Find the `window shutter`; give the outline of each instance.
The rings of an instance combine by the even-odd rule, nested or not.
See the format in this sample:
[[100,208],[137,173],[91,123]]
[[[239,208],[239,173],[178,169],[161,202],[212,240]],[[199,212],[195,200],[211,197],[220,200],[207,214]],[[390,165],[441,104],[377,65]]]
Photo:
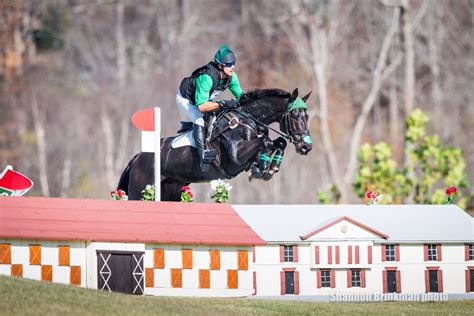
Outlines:
[[322,286],[322,279],[321,270],[317,270],[317,288],[321,288]]
[[192,250],[190,249],[183,249],[182,252],[182,265],[183,269],[192,269],[193,267],[193,263]]
[[199,272],[199,288],[205,288],[209,289],[210,287],[210,270],[206,269],[200,269]]
[[171,286],[174,288],[182,288],[182,270],[180,269],[171,269]]
[[220,250],[210,250],[210,269],[213,270],[220,270]]
[[438,270],[438,292],[442,293],[443,291],[443,272],[442,270]]
[[242,251],[238,251],[238,270],[248,270],[248,251],[246,250],[240,250]]
[[397,293],[401,293],[401,274],[400,270],[397,270],[396,273],[396,291]]
[[31,245],[29,246],[30,264],[33,265],[41,265],[41,245]]
[[382,245],[381,249],[382,253],[382,260],[383,262],[386,261],[386,245]]
[[340,246],[336,245],[338,246],[335,246],[335,260],[336,264],[339,264],[340,262]]
[[366,273],[365,269],[361,269],[361,287],[364,288],[366,287]]
[[352,246],[348,246],[348,264],[352,264]]
[[332,246],[328,246],[328,264],[332,264]]
[[383,293],[388,293],[388,286],[387,275],[387,271],[382,271],[383,273]]
[[285,295],[286,291],[285,274],[285,272],[283,271],[280,272],[281,284],[281,295]]
[[428,246],[426,243],[423,247],[424,251],[424,261],[428,261]]
[[52,282],[52,265],[42,265],[41,268],[41,280],[43,281],[47,281]]
[[336,284],[335,275],[335,270],[330,270],[330,278],[331,288],[335,288]]
[[298,262],[299,258],[298,257],[298,245],[294,245],[293,248],[293,262]]
[[165,265],[165,256],[164,249],[162,248],[157,248],[153,250],[154,254],[154,264],[153,268],[162,269],[164,269]]
[[469,251],[469,244],[465,244],[465,261],[469,261],[470,260]]
[[11,276],[22,277],[23,277],[23,265],[21,264],[12,264],[11,267]]
[[466,292],[469,293],[471,292],[470,283],[470,271],[469,269],[465,271],[466,287]]
[[437,244],[436,246],[437,252],[437,261],[442,261],[442,248],[441,244]]
[[359,264],[360,262],[360,246],[356,245],[358,246],[355,246],[355,264]]
[[11,245],[9,244],[0,244],[0,264],[11,264]]
[[58,251],[59,259],[58,257],[59,266],[69,266],[70,264],[70,247],[68,246],[58,246]]
[[253,295],[256,295],[257,293],[257,278],[256,273],[257,272],[253,271],[253,287],[254,291]]
[[70,269],[70,284],[73,285],[81,285],[81,266],[71,266]]
[[372,256],[372,246],[368,246],[368,263],[371,264],[372,264],[373,261]]
[[315,247],[315,263],[318,264],[320,263],[320,248],[317,244]]
[[145,271],[145,286],[148,287],[153,288],[154,286],[154,269],[152,268],[146,268]]
[[347,287],[350,288],[352,287],[352,270],[348,269],[347,272]]
[[280,245],[280,262],[284,262],[284,246],[282,245]]
[[425,292],[428,293],[429,293],[430,289],[429,276],[429,270],[425,270]]
[[253,246],[252,249],[252,253],[253,257],[252,258],[252,262],[255,263],[256,261],[256,246]]
[[395,261],[400,261],[400,244],[399,246],[398,244],[394,246],[395,250]]
[[300,294],[299,281],[299,273],[300,272],[296,271],[294,273],[294,293],[295,295],[299,295]]

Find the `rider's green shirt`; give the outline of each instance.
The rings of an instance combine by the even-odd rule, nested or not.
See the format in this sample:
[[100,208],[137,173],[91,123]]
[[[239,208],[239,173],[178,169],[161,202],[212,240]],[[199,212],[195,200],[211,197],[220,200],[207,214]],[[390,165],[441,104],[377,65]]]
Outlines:
[[[197,106],[209,100],[211,96],[210,93],[213,85],[213,81],[211,76],[207,74],[202,74],[197,77],[196,82],[196,89],[195,96],[196,106]],[[232,75],[230,84],[229,89],[236,98],[238,98],[243,94],[236,71]]]

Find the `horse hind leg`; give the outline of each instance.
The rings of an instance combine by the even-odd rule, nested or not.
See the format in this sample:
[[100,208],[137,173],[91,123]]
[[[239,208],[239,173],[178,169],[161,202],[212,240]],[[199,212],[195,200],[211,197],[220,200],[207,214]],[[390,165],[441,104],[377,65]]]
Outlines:
[[121,190],[125,192],[127,195],[129,192],[130,172],[130,170],[132,165],[138,155],[137,153],[135,156],[133,156],[122,173],[117,186],[117,190]]
[[161,200],[164,201],[181,201],[181,189],[184,184],[185,186],[185,184],[172,179],[166,178],[164,178],[161,182]]

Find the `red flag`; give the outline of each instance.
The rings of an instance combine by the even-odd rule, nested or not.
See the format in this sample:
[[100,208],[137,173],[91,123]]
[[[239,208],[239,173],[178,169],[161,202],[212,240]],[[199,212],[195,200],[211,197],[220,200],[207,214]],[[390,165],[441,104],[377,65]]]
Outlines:
[[7,166],[0,174],[0,196],[22,196],[33,186],[33,182],[29,178],[18,172],[13,170],[12,166]]

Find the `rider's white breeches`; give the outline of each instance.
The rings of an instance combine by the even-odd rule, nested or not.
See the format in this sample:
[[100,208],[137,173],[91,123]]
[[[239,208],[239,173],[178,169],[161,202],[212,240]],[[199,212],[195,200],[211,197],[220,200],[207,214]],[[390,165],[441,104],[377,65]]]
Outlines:
[[204,123],[203,114],[199,111],[197,107],[191,103],[188,99],[184,98],[178,90],[178,92],[176,96],[176,102],[177,106],[181,112],[195,124],[199,125],[204,127]]

